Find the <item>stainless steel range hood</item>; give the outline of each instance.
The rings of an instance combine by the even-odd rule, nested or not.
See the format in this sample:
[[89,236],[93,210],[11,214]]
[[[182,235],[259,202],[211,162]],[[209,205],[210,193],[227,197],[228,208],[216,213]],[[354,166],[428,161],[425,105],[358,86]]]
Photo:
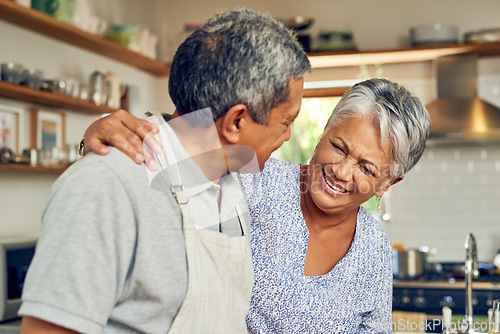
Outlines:
[[477,64],[478,56],[474,53],[441,57],[435,60],[437,83],[437,93],[438,99],[427,105],[431,120],[431,132],[429,138],[430,142],[444,142],[494,140],[500,140],[500,109],[493,105],[477,97],[478,75]]

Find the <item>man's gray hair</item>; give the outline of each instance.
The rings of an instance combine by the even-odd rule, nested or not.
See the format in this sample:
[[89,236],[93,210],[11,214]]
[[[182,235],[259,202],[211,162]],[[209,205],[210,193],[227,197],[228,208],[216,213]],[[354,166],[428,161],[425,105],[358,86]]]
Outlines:
[[420,160],[426,146],[426,141],[430,131],[430,116],[420,99],[413,95],[404,87],[385,79],[371,79],[356,84],[350,90],[346,92],[332,112],[325,129],[325,134],[332,125],[337,125],[344,119],[351,117],[368,117],[379,126],[382,144],[388,139],[390,145],[392,166],[390,175],[394,178],[404,175]]
[[289,96],[289,82],[293,79],[299,79],[311,70],[308,58],[292,31],[267,14],[259,13],[246,9],[219,14],[197,29],[179,46],[172,63],[169,81],[169,94],[180,115],[204,108],[211,108],[214,120],[222,116],[233,106],[239,104],[246,105],[255,121],[266,125],[269,111],[287,101]]

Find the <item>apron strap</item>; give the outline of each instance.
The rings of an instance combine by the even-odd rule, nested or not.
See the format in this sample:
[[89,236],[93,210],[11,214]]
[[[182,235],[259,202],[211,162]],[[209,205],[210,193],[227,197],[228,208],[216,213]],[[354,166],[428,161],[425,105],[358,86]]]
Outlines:
[[[171,182],[172,182],[171,191],[179,205],[183,205],[188,203],[189,199],[185,193],[183,187],[179,169],[175,157],[173,148],[170,143],[167,137],[167,134],[163,132],[161,127],[167,123],[165,122],[164,118],[159,119],[158,117],[150,117],[159,127],[159,131],[156,136],[160,143],[165,146],[163,152],[156,156],[161,167],[166,170],[169,175]],[[169,161],[173,163],[170,166]],[[164,122],[165,124],[159,124]]]
[[[179,205],[184,205],[188,203],[189,199],[185,193],[183,187],[179,169],[178,164],[175,162],[171,165],[166,165],[166,169],[172,182],[171,191]],[[173,151],[173,148],[168,140],[161,141],[167,146],[164,150],[167,160],[170,161],[176,161]]]
[[[167,134],[162,130],[160,125],[160,132],[156,135],[158,140],[164,145],[164,149],[162,153],[157,156],[160,167],[167,171],[171,181],[171,191],[173,195],[180,207],[183,217],[191,216],[188,205],[189,199],[184,190],[182,183],[180,171],[177,164],[173,148],[167,137]],[[249,223],[245,218],[240,208],[236,205],[236,215],[240,225],[242,235],[249,235],[248,225]],[[159,119],[155,117],[151,117],[156,124],[166,122],[163,118]],[[237,184],[240,184],[238,179],[232,172],[230,175]],[[192,229],[191,224],[183,224],[185,229],[186,228]],[[221,225],[219,221],[219,233]],[[169,162],[174,162],[171,164],[167,163]]]

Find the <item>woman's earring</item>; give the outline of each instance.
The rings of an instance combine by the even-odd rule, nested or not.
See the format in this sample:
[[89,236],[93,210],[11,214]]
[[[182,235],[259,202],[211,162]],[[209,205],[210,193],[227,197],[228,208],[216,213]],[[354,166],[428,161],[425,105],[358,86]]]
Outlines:
[[381,197],[377,197],[377,213],[381,213],[381,205],[380,200],[381,202]]

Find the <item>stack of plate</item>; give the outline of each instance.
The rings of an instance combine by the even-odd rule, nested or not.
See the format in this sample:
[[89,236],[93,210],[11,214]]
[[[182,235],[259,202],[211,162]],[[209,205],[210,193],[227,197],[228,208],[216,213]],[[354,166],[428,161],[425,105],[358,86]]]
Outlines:
[[464,42],[471,43],[482,43],[495,42],[500,41],[500,28],[490,28],[492,29],[487,29],[476,31],[468,32],[464,34]]

